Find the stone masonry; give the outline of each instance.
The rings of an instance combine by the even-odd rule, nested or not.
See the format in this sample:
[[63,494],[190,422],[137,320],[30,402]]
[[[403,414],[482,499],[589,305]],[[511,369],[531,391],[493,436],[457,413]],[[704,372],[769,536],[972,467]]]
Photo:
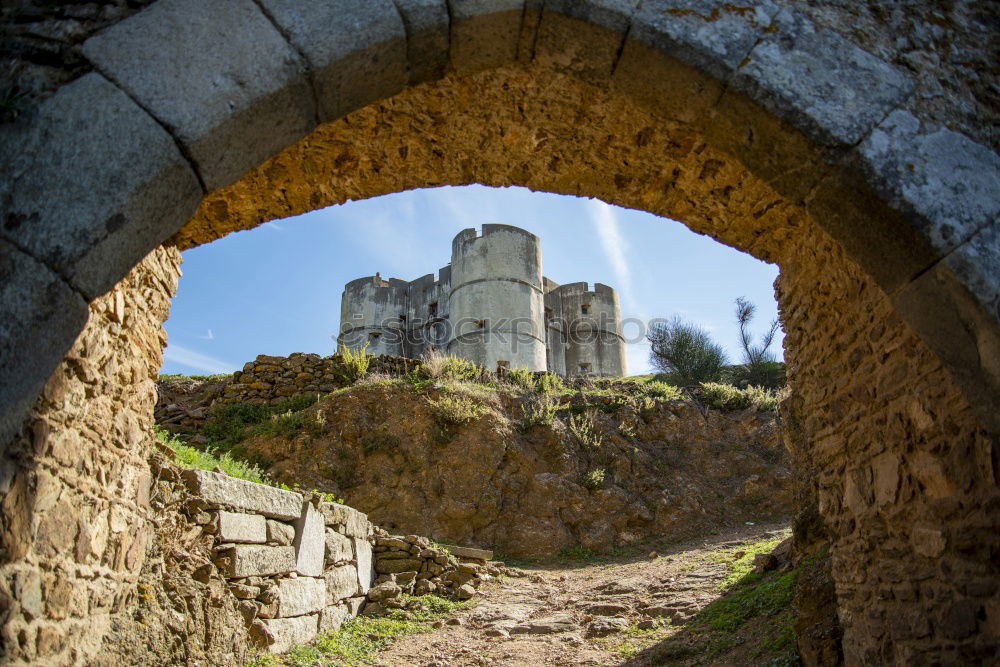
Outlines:
[[2,7],[14,83],[31,89],[27,107],[0,129],[0,398],[3,649],[8,660],[57,664],[94,657],[114,615],[131,611],[149,532],[146,504],[153,379],[159,366],[163,321],[176,279],[177,252],[270,220],[356,199],[421,187],[478,183],[592,197],[671,218],[781,267],[778,290],[799,448],[817,488],[818,511],[829,532],[846,661],[852,664],[982,663],[996,655],[1000,628],[997,594],[1000,347],[997,124],[995,22],[990,3],[751,2],[746,8],[709,0],[368,0],[346,3],[291,3],[284,0],[168,0],[54,5],[18,0]]
[[239,599],[252,638],[275,654],[285,652],[294,644],[307,643],[320,633],[338,630],[343,621],[358,614],[375,577],[370,539],[374,529],[364,514],[340,504],[304,498],[301,494],[205,471],[189,469],[182,474],[190,492],[201,500],[208,532],[215,533],[215,564],[227,579],[230,589]]

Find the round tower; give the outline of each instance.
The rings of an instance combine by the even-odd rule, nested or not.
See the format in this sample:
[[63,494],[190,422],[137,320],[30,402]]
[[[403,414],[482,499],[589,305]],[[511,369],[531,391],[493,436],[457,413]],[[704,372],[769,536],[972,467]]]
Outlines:
[[373,276],[357,279],[346,284],[342,297],[341,312],[341,329],[338,339],[338,351],[341,345],[353,350],[361,349],[367,343],[368,354],[403,356],[405,351],[405,327],[407,310],[408,282],[397,279],[384,280],[377,274]]
[[448,348],[449,353],[473,361],[491,369],[502,366],[540,371],[546,370],[543,286],[540,243],[538,237],[522,229],[505,225],[484,225],[480,236],[475,229],[467,229],[456,235],[452,245],[450,308],[451,339]]
[[595,284],[593,291],[588,290],[588,283],[572,283],[557,287],[553,291],[561,303],[563,320],[566,331],[565,344],[565,368],[568,375],[623,376],[627,373],[625,360],[624,341],[621,330],[621,317],[619,300],[615,290],[603,284]]

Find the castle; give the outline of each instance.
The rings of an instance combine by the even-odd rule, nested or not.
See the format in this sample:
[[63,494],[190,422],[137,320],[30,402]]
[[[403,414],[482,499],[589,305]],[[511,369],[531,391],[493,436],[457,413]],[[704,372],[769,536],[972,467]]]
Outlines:
[[553,372],[562,375],[624,376],[626,369],[619,302],[615,289],[596,283],[592,292],[586,282],[559,285],[542,275],[540,239],[526,230],[507,225],[485,224],[480,235],[475,229],[465,229],[453,239],[451,263],[439,270],[437,280],[432,273],[409,282],[393,278],[385,280],[378,274],[348,282],[343,291],[338,345],[357,350],[367,344],[367,352],[418,358],[434,348],[490,368],[504,367]]

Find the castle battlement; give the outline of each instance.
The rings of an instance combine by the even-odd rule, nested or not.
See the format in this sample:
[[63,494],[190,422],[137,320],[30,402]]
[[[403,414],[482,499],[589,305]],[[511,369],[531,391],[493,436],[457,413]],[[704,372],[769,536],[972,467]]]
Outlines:
[[417,358],[434,348],[491,368],[502,366],[571,375],[622,376],[626,371],[619,301],[614,288],[598,283],[578,282],[561,285],[543,276],[540,238],[522,228],[499,224],[484,224],[481,230],[467,228],[453,238],[451,262],[434,274],[427,274],[411,281],[384,279],[378,274],[346,283],[341,303],[341,330],[337,343],[356,350],[367,344],[369,353]]

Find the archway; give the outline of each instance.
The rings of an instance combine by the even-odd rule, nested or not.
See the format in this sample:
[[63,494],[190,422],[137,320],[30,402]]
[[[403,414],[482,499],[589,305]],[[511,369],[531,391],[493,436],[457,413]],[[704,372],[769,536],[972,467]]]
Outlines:
[[[781,266],[780,293],[791,382],[795,388],[793,445],[814,470],[819,510],[833,536],[834,568],[849,660],[904,660],[923,651],[971,657],[994,646],[998,610],[990,606],[996,518],[998,333],[994,273],[997,156],[963,135],[943,129],[923,129],[906,96],[914,85],[906,74],[798,13],[763,5],[751,10],[678,8],[661,3],[588,3],[460,2],[363,2],[305,10],[274,0],[221,3],[209,10],[186,0],[162,0],[83,45],[96,70],[65,86],[7,138],[5,248],[10,278],[2,295],[10,332],[4,371],[4,438],[20,428],[7,465],[4,505],[5,587],[11,610],[4,643],[15,647],[28,632],[37,652],[46,632],[52,652],[94,650],[82,639],[87,618],[125,608],[144,545],[144,456],[151,410],[150,379],[159,365],[159,326],[176,282],[177,251],[265,221],[343,201],[416,187],[476,182],[590,196],[682,220],[691,228]],[[80,564],[95,567],[88,604],[70,604]],[[90,322],[48,384],[25,425],[23,413],[83,325],[90,300]],[[217,34],[239,35],[244,51],[212,41]],[[38,587],[46,606],[34,612],[25,593]],[[934,147],[960,155],[959,165],[935,160]],[[895,621],[915,614],[930,619],[927,627]]]

